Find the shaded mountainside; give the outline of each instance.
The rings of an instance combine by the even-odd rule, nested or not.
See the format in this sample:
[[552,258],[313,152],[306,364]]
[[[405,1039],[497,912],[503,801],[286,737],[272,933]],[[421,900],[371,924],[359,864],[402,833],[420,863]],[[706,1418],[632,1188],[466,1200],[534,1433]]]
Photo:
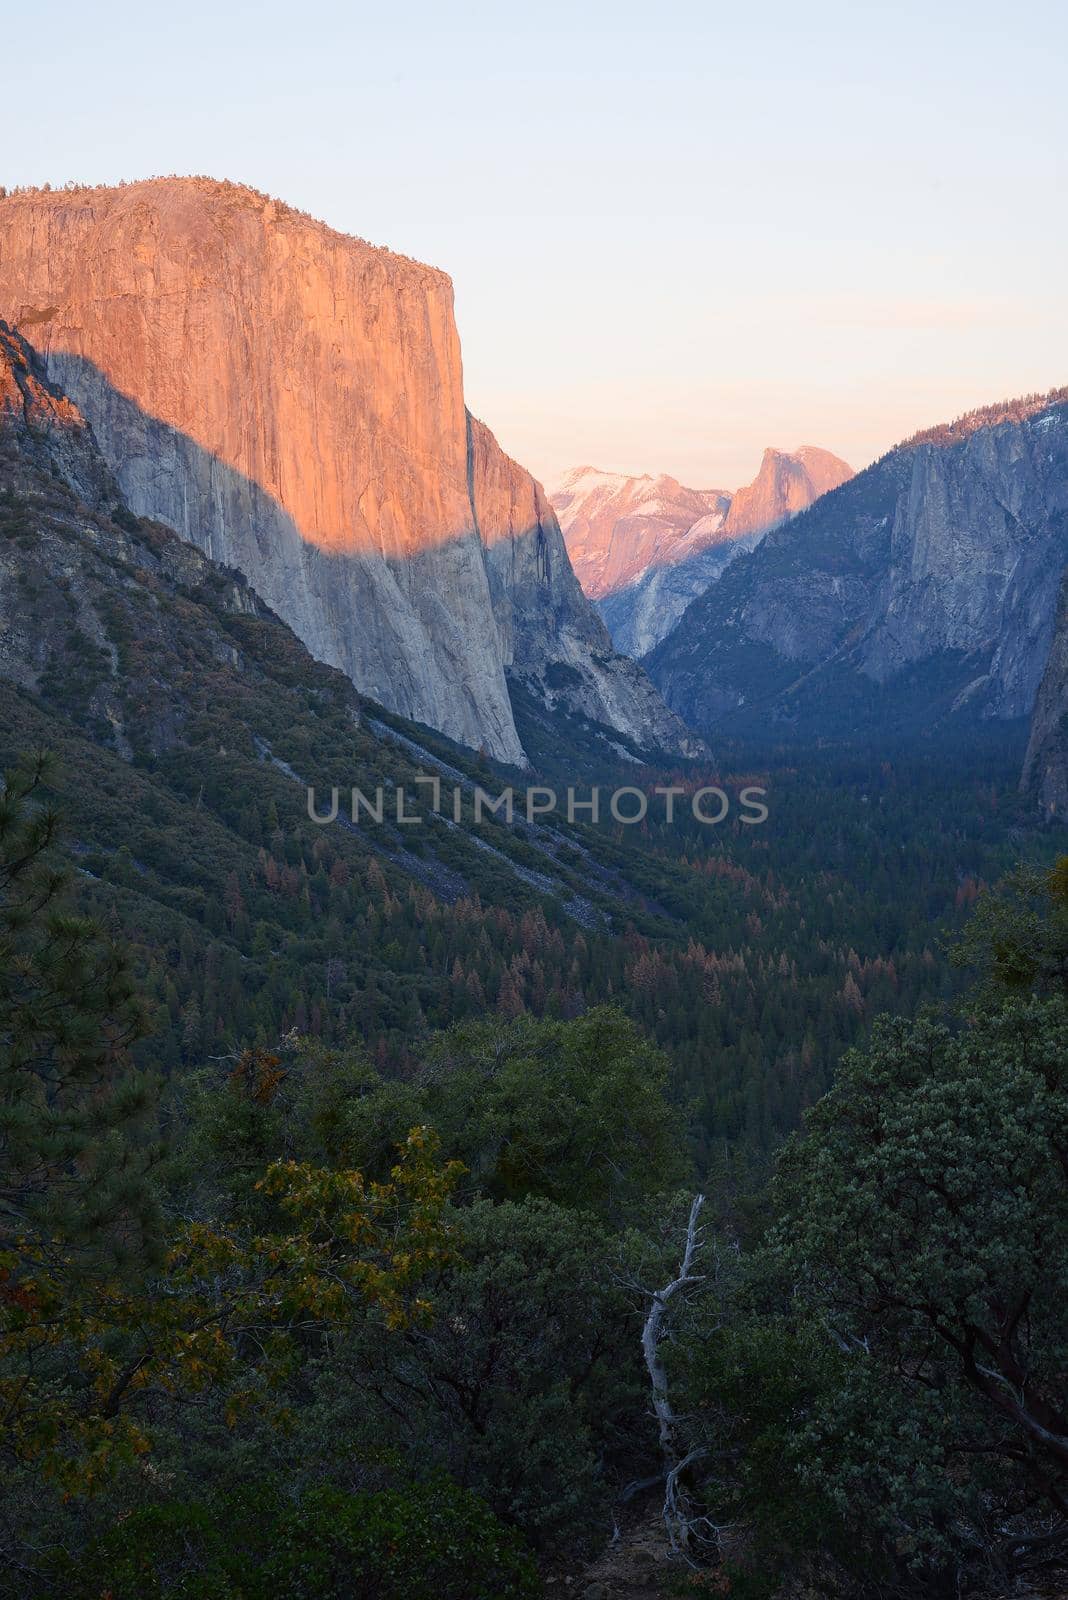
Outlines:
[[581,467],[568,474],[552,496],[576,571],[587,594],[595,599],[617,647],[636,658],[646,653],[667,634],[692,600],[704,592],[738,554],[754,547],[767,528],[811,504],[820,494],[851,477],[851,468],[830,453],[807,445],[792,453],[766,449],[756,480],[738,492],[688,490],[668,476],[632,478]]
[[1068,550],[1068,405],[1056,398],[1019,403],[1014,414],[995,407],[993,425],[983,422],[900,447],[764,539],[691,607],[644,663],[671,705],[700,729],[728,723],[841,737],[920,731],[954,718],[1020,719],[1029,716],[1050,648],[1057,594]]
[[1062,583],[1052,644],[1035,703],[1021,786],[1047,817],[1068,817],[1068,576]]
[[642,668],[615,650],[606,627],[583,594],[568,557],[558,521],[540,485],[501,450],[489,429],[475,418],[468,419],[471,496],[485,559],[489,588],[507,680],[514,702],[517,689],[542,701],[551,712],[581,717],[623,733],[637,748],[666,748],[690,755],[700,755],[703,745],[670,715]]
[[[602,659],[587,666],[572,706],[651,748],[681,749],[686,735],[640,672],[616,657],[577,586],[566,583],[567,553],[541,491],[479,425],[474,463],[450,281],[444,273],[338,233],[247,188],[203,179],[161,179],[111,189],[18,192],[0,199],[0,314],[30,335],[50,376],[87,417],[130,511],[168,524],[212,557],[240,570],[318,659],[343,670],[359,690],[387,707],[505,761],[523,762],[506,680],[513,666],[547,696],[567,701],[579,638],[589,636]],[[493,480],[514,485],[505,523],[496,524],[498,506],[474,503]],[[546,669],[558,661],[564,681],[549,681]],[[508,560],[499,548],[506,522]]]

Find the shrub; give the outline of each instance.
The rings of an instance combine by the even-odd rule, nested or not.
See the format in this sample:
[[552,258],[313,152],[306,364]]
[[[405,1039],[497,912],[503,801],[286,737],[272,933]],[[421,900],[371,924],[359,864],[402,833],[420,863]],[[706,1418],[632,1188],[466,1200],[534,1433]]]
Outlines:
[[188,1503],[143,1509],[129,1516],[96,1541],[72,1569],[61,1574],[63,1592],[73,1600],[233,1600],[473,1600],[533,1600],[541,1591],[536,1572],[517,1535],[504,1527],[482,1501],[445,1478],[372,1493],[353,1494],[326,1487],[307,1492],[294,1506],[274,1487],[211,1503]]

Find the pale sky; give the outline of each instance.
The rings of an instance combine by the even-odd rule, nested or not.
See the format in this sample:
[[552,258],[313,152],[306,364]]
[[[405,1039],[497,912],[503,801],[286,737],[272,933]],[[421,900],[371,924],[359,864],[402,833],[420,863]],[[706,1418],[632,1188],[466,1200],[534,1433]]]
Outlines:
[[454,280],[468,403],[515,456],[549,484],[570,465],[673,474],[691,486],[733,488],[753,477],[764,445],[822,444],[859,467],[913,430],[999,397],[1068,383],[1068,9],[1058,0],[814,4],[669,0],[459,4],[136,4],[121,0],[38,0],[5,61],[9,114],[0,177],[7,185],[199,172],[251,183],[345,230],[447,269]]

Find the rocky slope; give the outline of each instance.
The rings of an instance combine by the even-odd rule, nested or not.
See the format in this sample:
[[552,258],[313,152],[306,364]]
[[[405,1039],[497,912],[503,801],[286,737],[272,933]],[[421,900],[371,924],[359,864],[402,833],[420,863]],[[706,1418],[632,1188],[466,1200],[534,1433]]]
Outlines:
[[671,705],[705,729],[731,714],[759,727],[777,724],[835,736],[929,727],[945,716],[1027,717],[1050,650],[1057,594],[1068,545],[1068,392],[1011,404],[920,435],[771,533],[691,607],[645,663]]
[[[0,321],[0,679],[31,695],[35,705],[69,721],[123,760],[153,760],[183,745],[201,716],[260,690],[275,696],[295,667],[312,699],[329,685],[354,724],[359,714],[358,696],[343,676],[317,664],[236,571],[224,568],[163,526],[132,517],[79,409],[47,382],[30,346]],[[268,668],[240,649],[229,618],[258,622]]]
[[102,506],[116,499],[117,488],[77,407],[47,384],[32,347],[14,330],[0,320],[0,436],[6,443],[13,459],[59,479],[88,506]]
[[[158,519],[245,575],[319,659],[342,669],[360,690],[392,709],[507,761],[522,762],[506,676],[513,663],[548,697],[564,693],[544,676],[554,660],[569,670],[580,637],[596,638],[602,658],[584,674],[580,708],[645,745],[680,749],[686,736],[640,672],[615,657],[576,586],[568,587],[554,568],[567,558],[540,490],[467,419],[450,281],[443,273],[345,236],[246,188],[204,179],[164,179],[109,189],[17,192],[0,200],[0,313],[35,342],[49,374],[86,416],[131,511]],[[493,514],[487,513],[488,546],[481,535],[473,480],[523,479],[512,509],[533,519],[508,528],[509,563],[494,549]],[[472,461],[471,439],[478,433],[483,462]],[[552,570],[537,558],[556,543]]]
[[768,527],[812,503],[818,496],[852,476],[850,467],[829,452],[806,446],[791,454],[773,449],[766,450],[756,480],[732,496],[728,491],[687,489],[670,477],[628,477],[581,467],[567,474],[552,496],[573,563],[586,593],[596,600],[617,647],[635,657],[645,654],[668,633],[691,601],[706,590],[738,554],[753,547]]

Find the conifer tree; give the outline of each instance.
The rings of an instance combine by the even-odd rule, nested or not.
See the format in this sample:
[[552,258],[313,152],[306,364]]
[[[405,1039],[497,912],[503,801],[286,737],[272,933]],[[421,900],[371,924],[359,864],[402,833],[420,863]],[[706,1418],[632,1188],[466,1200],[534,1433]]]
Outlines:
[[148,1074],[131,1070],[126,1052],[146,1030],[146,1010],[134,994],[126,954],[93,922],[71,909],[69,872],[55,859],[60,820],[46,799],[49,761],[40,754],[6,775],[0,798],[0,1249],[8,1283],[18,1276],[19,1255],[61,1252],[69,1270],[89,1270],[139,1254],[155,1238],[156,1218],[149,1176],[154,1150],[143,1134],[155,1104],[156,1084]]

